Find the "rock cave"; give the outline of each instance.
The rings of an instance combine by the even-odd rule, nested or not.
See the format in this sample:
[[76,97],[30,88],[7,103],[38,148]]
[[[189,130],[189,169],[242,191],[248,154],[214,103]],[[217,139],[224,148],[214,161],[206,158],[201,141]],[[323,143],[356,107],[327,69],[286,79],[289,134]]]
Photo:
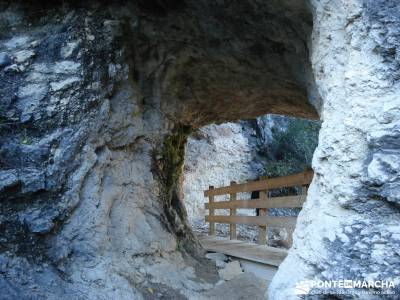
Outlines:
[[[400,4],[394,0],[291,0],[195,1],[189,0],[83,1],[2,1],[0,5],[0,299],[221,299],[225,297],[233,299],[301,299],[295,292],[296,284],[305,280],[383,280],[395,282],[398,297],[400,278],[400,191],[400,93],[399,86]],[[259,117],[266,113],[320,120],[319,142],[312,160],[314,175],[305,203],[297,221],[291,249],[265,293],[251,276],[243,275],[243,286],[231,281],[220,283],[214,264],[204,257],[204,251],[189,224],[182,194],[185,147],[188,136],[202,126]],[[317,299],[347,299],[348,295],[316,295]],[[359,299],[376,299],[376,295],[354,294]],[[396,299],[395,293],[379,296]],[[373,292],[368,286],[361,291]]]

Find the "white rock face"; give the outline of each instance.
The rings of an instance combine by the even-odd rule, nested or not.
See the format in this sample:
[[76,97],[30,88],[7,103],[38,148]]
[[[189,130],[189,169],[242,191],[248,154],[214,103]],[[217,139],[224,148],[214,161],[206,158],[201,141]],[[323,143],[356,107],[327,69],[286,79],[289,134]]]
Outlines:
[[267,284],[266,280],[262,280],[251,273],[243,273],[239,275],[228,281],[223,281],[212,289],[204,294],[203,296],[194,299],[205,300],[236,299],[266,300],[265,294],[267,289]]
[[18,63],[23,63],[27,61],[27,60],[31,58],[35,55],[34,51],[30,50],[22,50],[15,53],[15,61]]
[[[252,128],[244,123],[226,123],[219,125],[209,125],[202,128],[188,139],[185,156],[183,189],[185,206],[188,213],[189,220],[203,219],[205,211],[204,207],[204,203],[209,201],[204,196],[203,192],[211,185],[216,187],[229,185],[231,181],[235,181],[239,183],[258,178],[262,172],[262,164],[256,160],[255,154],[256,150],[255,132]],[[249,210],[237,210],[241,213],[249,213]]]

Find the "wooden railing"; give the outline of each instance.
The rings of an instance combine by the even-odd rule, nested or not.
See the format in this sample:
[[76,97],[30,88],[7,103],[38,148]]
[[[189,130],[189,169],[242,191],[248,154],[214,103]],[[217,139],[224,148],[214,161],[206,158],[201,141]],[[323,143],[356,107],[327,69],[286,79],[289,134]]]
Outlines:
[[[308,170],[303,172],[287,176],[274,178],[265,179],[239,184],[231,182],[230,186],[226,186],[217,188],[210,186],[208,190],[204,191],[204,196],[209,198],[209,202],[205,204],[205,208],[209,210],[209,215],[205,217],[205,221],[209,223],[209,235],[215,235],[215,223],[221,223],[230,224],[230,239],[237,239],[236,224],[250,224],[259,226],[258,239],[258,244],[262,245],[266,245],[267,226],[272,227],[282,227],[287,229],[288,233],[288,243],[291,245],[292,233],[295,226],[297,217],[268,216],[268,208],[291,208],[302,207],[306,197],[308,187],[313,177],[313,171]],[[296,186],[301,187],[301,195],[278,197],[268,197],[268,191],[274,189],[291,187]],[[237,200],[237,193],[255,192],[253,191],[259,191],[259,199],[241,200]],[[259,209],[259,216],[236,216],[236,210],[236,209]],[[215,209],[230,209],[230,216],[215,215]],[[229,195],[229,201],[215,201],[215,197],[222,195]]]

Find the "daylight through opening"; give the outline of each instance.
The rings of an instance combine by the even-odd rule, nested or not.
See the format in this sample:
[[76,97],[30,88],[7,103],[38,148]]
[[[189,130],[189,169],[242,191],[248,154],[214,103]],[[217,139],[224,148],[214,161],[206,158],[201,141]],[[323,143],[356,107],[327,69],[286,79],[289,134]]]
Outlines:
[[[272,178],[294,174],[311,169],[312,157],[318,142],[318,134],[320,127],[320,121],[311,120],[278,115],[264,115],[255,119],[219,124],[206,125],[189,136],[185,154],[184,176],[183,185],[184,201],[190,223],[196,234],[209,234],[209,222],[204,221],[209,212],[205,205],[209,199],[203,195],[209,186],[220,187],[230,185],[231,181],[242,183],[267,178]],[[266,245],[286,249],[291,246],[291,233],[289,227],[281,227],[267,226],[266,235]],[[245,241],[257,243],[259,238],[259,226],[252,224],[240,224],[236,225],[237,239]],[[268,216],[297,217],[301,208],[286,208],[271,208],[266,210]],[[302,191],[300,187],[288,187],[286,188],[272,189],[268,191],[268,197],[300,195]],[[230,238],[230,224],[216,223],[216,236]],[[256,208],[244,209],[240,208],[236,210],[236,216],[260,216],[260,209]],[[258,199],[260,194],[256,191],[236,194],[237,200]],[[215,215],[229,216],[230,209],[215,209]],[[229,201],[229,195],[220,195],[214,201]]]

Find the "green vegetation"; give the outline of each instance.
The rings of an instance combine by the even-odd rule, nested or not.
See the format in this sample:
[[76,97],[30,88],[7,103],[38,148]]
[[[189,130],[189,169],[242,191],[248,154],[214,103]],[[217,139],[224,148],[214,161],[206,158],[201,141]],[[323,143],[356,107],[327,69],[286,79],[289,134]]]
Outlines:
[[173,132],[164,139],[164,142],[161,155],[162,155],[164,170],[164,182],[168,190],[177,182],[181,174],[183,168],[184,160],[184,156],[185,146],[187,138],[191,132],[191,128],[188,126],[181,125],[176,127]]
[[172,193],[176,184],[178,181],[183,169],[184,159],[184,154],[186,141],[192,130],[190,126],[184,125],[179,125],[174,128],[171,134],[167,135],[164,139],[163,145],[162,149],[155,152],[154,154],[156,158],[158,168],[158,174],[162,182],[165,189],[165,194],[170,202],[171,201]]
[[313,121],[305,119],[294,118],[290,118],[289,123],[286,130],[282,131],[278,129],[273,128],[272,132],[273,142],[268,147],[268,152],[270,153],[265,171],[265,176],[272,177],[283,176],[302,171],[307,168],[311,168],[311,163],[313,154],[318,142],[318,135],[320,127],[320,121]]

